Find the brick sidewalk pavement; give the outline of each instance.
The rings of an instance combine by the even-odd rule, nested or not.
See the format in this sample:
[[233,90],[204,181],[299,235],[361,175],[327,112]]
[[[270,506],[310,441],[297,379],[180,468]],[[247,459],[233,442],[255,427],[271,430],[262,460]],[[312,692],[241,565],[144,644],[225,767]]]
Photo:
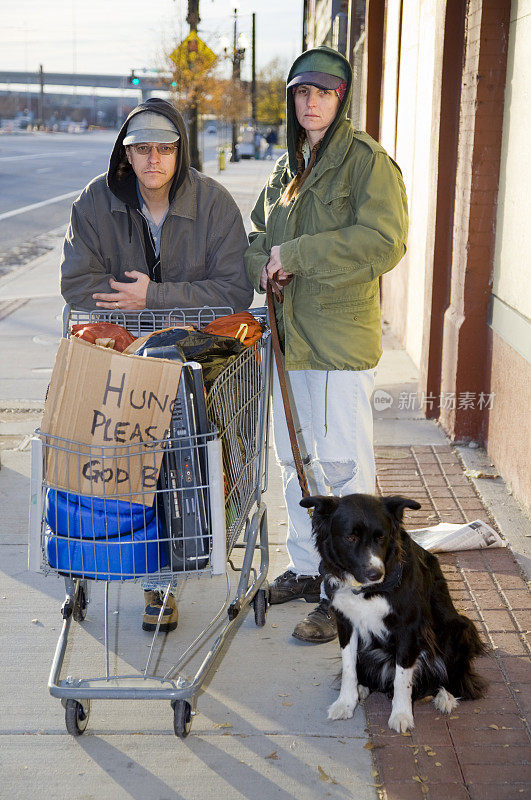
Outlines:
[[[526,714],[530,702],[529,633],[531,626],[528,591],[517,564],[508,549],[440,554],[439,559],[456,607],[475,621],[489,653],[475,662],[479,671],[489,682],[488,694],[484,700],[463,702],[449,717],[437,712],[430,701],[420,701],[414,706],[415,728],[410,734],[395,734],[387,726],[391,701],[382,694],[373,694],[365,702],[377,783],[382,797],[388,800],[511,800],[531,796],[530,763],[531,749]],[[376,447],[378,491],[383,494],[400,493],[415,499],[423,505],[420,511],[407,511],[406,527],[413,529],[445,521],[458,523],[480,518],[494,525],[473,486],[464,474],[458,455],[450,445]]]

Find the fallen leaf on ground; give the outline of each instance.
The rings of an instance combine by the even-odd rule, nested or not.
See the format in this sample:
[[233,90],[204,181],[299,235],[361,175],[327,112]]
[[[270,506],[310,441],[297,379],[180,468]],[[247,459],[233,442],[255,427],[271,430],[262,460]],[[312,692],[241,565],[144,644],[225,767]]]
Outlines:
[[318,767],[319,778],[324,781],[328,782],[328,781],[332,783],[337,785],[338,783],[336,780],[325,772],[319,764]]
[[466,469],[464,472],[464,475],[470,478],[478,479],[479,478],[484,478],[495,479],[499,477],[499,475],[495,473],[487,473],[481,470]]
[[225,722],[227,723],[213,723],[213,727],[216,728],[220,729],[223,728],[228,728],[232,727],[231,723]]
[[294,705],[290,702],[287,702],[285,701],[281,704],[284,706],[291,706]]
[[265,755],[265,759],[278,760],[279,757],[278,756],[277,751],[273,751],[273,752],[266,756]]

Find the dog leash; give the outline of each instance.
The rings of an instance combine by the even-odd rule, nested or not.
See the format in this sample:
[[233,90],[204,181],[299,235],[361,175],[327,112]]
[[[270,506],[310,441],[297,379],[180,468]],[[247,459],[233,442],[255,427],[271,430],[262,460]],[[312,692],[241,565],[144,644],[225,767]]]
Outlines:
[[[289,398],[281,348],[279,338],[275,312],[273,294],[279,303],[283,302],[282,292],[276,288],[270,279],[268,278],[266,292],[272,343],[275,358],[289,436],[297,473],[298,480],[303,498],[310,496],[307,481],[297,440]],[[308,509],[310,516],[312,510]]]

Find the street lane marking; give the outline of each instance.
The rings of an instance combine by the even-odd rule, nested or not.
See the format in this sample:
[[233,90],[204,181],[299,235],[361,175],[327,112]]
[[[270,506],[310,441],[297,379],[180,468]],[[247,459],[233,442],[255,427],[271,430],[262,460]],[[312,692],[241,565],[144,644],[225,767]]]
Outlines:
[[43,173],[47,173],[52,171],[52,168],[50,167],[43,167],[45,168],[40,168],[36,170],[36,173],[42,174]]
[[49,204],[55,203],[79,195],[82,189],[77,190],[36,203],[0,214],[0,221],[24,213],[40,208]]
[[0,157],[0,161],[7,161],[26,160],[38,158],[48,157],[52,156],[61,157],[65,155],[71,155],[76,153],[78,151],[57,151],[53,152],[43,153],[38,154],[26,155],[10,156],[6,156]]

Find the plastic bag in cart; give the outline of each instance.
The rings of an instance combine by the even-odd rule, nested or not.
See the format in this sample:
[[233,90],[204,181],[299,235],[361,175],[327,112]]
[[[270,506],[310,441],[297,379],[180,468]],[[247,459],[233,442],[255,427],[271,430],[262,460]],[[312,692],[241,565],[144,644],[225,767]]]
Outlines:
[[55,489],[48,489],[45,514],[46,524],[45,548],[49,565],[60,572],[79,577],[104,580],[117,580],[128,579],[155,572],[167,565],[166,549],[160,541],[155,507],[156,499],[152,507],[116,499],[106,499],[63,492]]
[[204,386],[208,392],[216,379],[246,348],[242,343],[232,337],[222,336],[204,332],[191,332],[181,329],[169,329],[151,334],[147,339],[143,339],[137,351],[133,345],[126,352],[140,355],[147,349],[175,346],[183,361],[195,361],[202,365]]

